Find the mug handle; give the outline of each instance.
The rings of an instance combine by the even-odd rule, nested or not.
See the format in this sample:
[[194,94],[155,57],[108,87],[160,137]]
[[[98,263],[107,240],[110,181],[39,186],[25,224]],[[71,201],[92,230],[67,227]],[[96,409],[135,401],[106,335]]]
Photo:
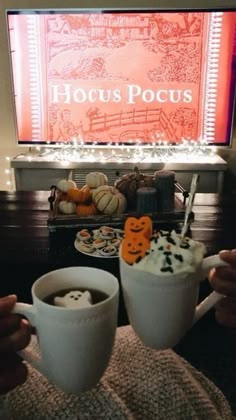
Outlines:
[[[193,321],[192,326],[209,310],[220,300],[225,297],[224,295],[219,293],[215,291],[211,293],[196,307]],[[220,267],[225,266],[229,266],[229,264],[222,260],[219,256],[220,255],[215,255],[204,258],[202,264],[202,269],[205,276],[206,278],[212,268]]]
[[[42,359],[36,355],[29,344],[26,349],[17,352],[22,358],[36,369],[42,374],[45,376],[45,373],[42,361]],[[30,322],[32,326],[37,328],[36,321],[36,313],[35,309],[33,305],[22,303],[16,303],[14,307],[11,312],[12,313],[19,314],[25,316]]]

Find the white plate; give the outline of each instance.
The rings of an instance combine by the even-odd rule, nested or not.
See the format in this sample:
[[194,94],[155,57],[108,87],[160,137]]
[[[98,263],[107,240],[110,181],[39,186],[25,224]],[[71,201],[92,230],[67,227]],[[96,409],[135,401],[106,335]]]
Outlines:
[[78,248],[78,243],[80,242],[82,242],[77,239],[74,242],[74,246],[76,249],[78,251],[83,254],[93,257],[100,258],[118,258],[118,255],[119,249],[117,249],[117,254],[110,256],[104,256],[98,253],[99,252],[95,250],[95,251],[91,253],[83,251]]

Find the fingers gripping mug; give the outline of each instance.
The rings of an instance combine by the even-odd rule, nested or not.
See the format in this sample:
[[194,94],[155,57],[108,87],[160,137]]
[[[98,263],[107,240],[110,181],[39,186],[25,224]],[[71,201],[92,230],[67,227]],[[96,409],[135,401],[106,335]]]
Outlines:
[[[102,376],[108,364],[112,351],[117,324],[119,285],[117,278],[108,272],[99,269],[87,267],[69,267],[50,272],[42,276],[33,284],[32,291],[33,305],[22,303],[16,303],[13,312],[27,317],[36,330],[41,356],[37,357],[32,351],[29,346],[20,353],[23,358],[37,369],[45,376],[66,392],[77,393],[91,388],[96,385]],[[76,308],[68,308],[51,305],[44,301],[46,297],[62,289],[71,289],[81,289],[94,290],[104,293],[105,299],[88,307]]]
[[120,267],[121,281],[125,304],[127,311],[129,320],[134,330],[144,344],[152,348],[163,349],[174,347],[191,327],[223,296],[216,292],[212,292],[206,299],[197,306],[200,281],[204,279],[213,267],[224,266],[229,265],[222,261],[218,255],[214,255],[203,259],[201,264],[197,267],[195,272],[187,272],[175,273],[163,276],[150,273],[135,269],[120,258]]

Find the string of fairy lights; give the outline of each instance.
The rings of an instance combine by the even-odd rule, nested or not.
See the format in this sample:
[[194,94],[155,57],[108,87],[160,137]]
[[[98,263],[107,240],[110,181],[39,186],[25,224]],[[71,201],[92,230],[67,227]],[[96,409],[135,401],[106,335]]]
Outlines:
[[[135,143],[118,145],[113,143],[109,143],[102,147],[94,143],[93,146],[89,146],[79,137],[77,138],[72,138],[69,143],[56,143],[52,148],[50,143],[43,147],[30,147],[26,153],[15,156],[15,159],[22,159],[29,162],[36,160],[52,162],[56,162],[63,167],[69,162],[100,163],[104,164],[113,162],[121,164],[127,162],[135,164],[142,163],[167,163],[171,162],[176,163],[186,162],[191,163],[214,163],[216,159],[217,147],[209,147],[209,143],[203,139],[194,140],[192,139],[184,139],[179,143],[175,145],[171,145],[167,141],[160,138],[155,138],[151,144],[145,146],[138,138]],[[5,176],[6,188],[10,190],[14,188],[14,175],[11,166],[11,158],[6,156],[7,167],[4,170]]]
[[14,188],[14,176],[12,168],[10,167],[11,157],[9,156],[5,156],[5,162],[3,166],[4,166],[4,172],[3,177],[4,175],[4,180],[6,188],[6,190],[13,190]]
[[42,148],[38,147],[34,151],[30,150],[25,156],[28,161],[32,161],[36,155],[45,161],[62,162],[64,164],[67,162],[95,162],[99,163],[118,162],[118,163],[131,162],[135,163],[142,162],[148,162],[152,163],[159,162],[186,162],[186,157],[189,162],[208,162],[213,160],[216,153],[216,148],[210,147],[206,140],[190,140],[184,139],[177,145],[170,145],[166,140],[159,140],[146,146],[138,139],[135,143],[118,145],[110,143],[103,147],[97,146],[95,142],[93,146],[89,146],[80,139],[75,138],[69,143],[57,143],[54,148],[47,147]]

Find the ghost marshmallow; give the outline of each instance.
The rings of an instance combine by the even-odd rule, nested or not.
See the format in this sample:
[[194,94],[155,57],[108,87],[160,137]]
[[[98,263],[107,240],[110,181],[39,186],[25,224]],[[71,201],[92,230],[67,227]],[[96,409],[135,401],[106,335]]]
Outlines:
[[92,298],[90,293],[91,292],[87,291],[82,292],[78,290],[76,291],[71,291],[64,296],[62,297],[56,296],[54,299],[54,305],[66,308],[71,308],[76,309],[88,307],[92,305]]

